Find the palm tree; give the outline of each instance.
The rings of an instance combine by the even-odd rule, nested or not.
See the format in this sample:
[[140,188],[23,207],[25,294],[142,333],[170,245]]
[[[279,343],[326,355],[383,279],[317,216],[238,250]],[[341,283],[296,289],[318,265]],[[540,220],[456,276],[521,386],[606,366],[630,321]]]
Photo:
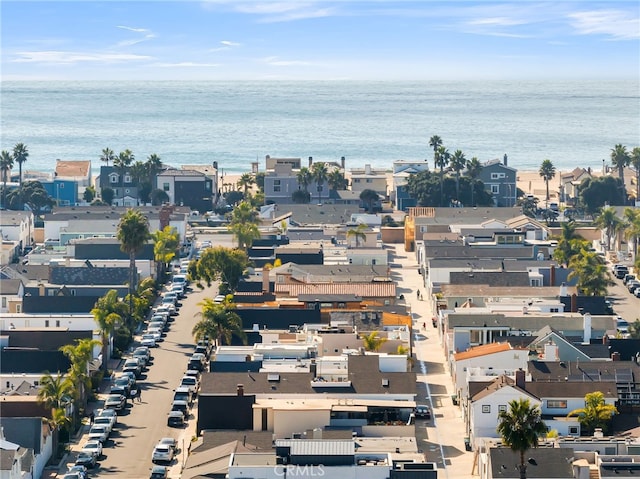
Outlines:
[[612,162],[612,165],[618,169],[619,177],[621,181],[621,187],[623,191],[623,197],[626,203],[626,188],[624,180],[624,168],[629,165],[630,161],[630,157],[628,151],[627,153],[626,147],[621,144],[616,144],[614,148],[611,151],[610,157]]
[[318,195],[318,202],[321,203],[322,188],[322,184],[327,181],[328,177],[328,168],[325,162],[317,162],[312,165],[311,174],[314,181],[316,182]]
[[138,197],[137,199],[139,204],[141,189],[141,184],[143,180],[148,177],[148,168],[146,164],[141,161],[136,161],[130,165],[129,171],[132,178],[132,182],[138,189]]
[[346,190],[348,186],[348,182],[343,173],[340,169],[336,168],[329,173],[328,178],[328,183],[331,190],[335,191],[342,190]]
[[450,158],[450,154],[444,146],[439,146],[434,161],[434,165],[440,169],[440,207],[443,203],[443,186],[444,168],[448,165]]
[[132,163],[135,158],[133,154],[128,148],[120,153],[114,160],[114,167],[118,170],[120,178],[120,184],[122,191],[121,197],[122,199],[122,206],[124,206],[124,176],[127,169]]
[[374,351],[374,352],[378,351],[383,344],[387,341],[387,338],[382,338],[378,337],[379,331],[374,331],[367,335],[361,335],[361,339],[362,339],[365,350],[370,351]]
[[145,164],[147,168],[148,178],[149,182],[155,187],[155,179],[158,172],[163,168],[163,164],[160,157],[157,154],[153,153],[149,155]]
[[86,398],[86,390],[91,388],[89,369],[89,365],[93,358],[93,347],[101,345],[100,341],[89,339],[77,339],[75,345],[71,344],[65,345],[58,349],[70,360],[69,377],[76,386],[77,397],[83,405]]
[[634,147],[630,155],[630,163],[633,167],[635,171],[636,192],[635,197],[635,201],[640,201],[640,147]]
[[117,230],[117,237],[121,244],[120,249],[129,255],[129,259],[130,263],[129,268],[129,320],[131,320],[132,305],[133,296],[136,290],[137,277],[136,258],[136,253],[140,251],[150,238],[148,219],[138,210],[129,209],[121,218]]
[[239,338],[246,344],[246,335],[242,327],[242,321],[239,315],[230,309],[230,303],[224,304],[217,304],[210,298],[206,298],[197,304],[203,309],[198,313],[203,319],[194,325],[192,333],[196,341],[206,338],[214,340],[216,346],[224,344],[231,344],[233,335]]
[[442,145],[443,143],[441,138],[437,135],[433,135],[430,139],[429,141],[429,145],[433,148],[434,152],[434,168],[435,168],[437,160],[438,154],[438,150]]
[[163,230],[156,230],[150,235],[154,242],[154,259],[156,263],[157,269],[156,277],[159,285],[160,284],[164,283],[164,274],[166,270],[166,265],[175,257],[180,241],[180,236],[175,227],[165,226]]
[[96,303],[94,308],[90,312],[98,326],[102,337],[102,368],[105,372],[108,368],[109,350],[109,339],[111,335],[122,320],[117,293],[117,290],[109,290],[105,295],[99,298]]
[[9,174],[14,164],[13,156],[10,152],[6,150],[2,150],[0,154],[0,172],[2,176],[3,186],[3,197],[2,206],[6,209],[6,185],[8,180]]
[[606,431],[612,417],[617,414],[617,410],[615,406],[610,404],[605,403],[604,393],[596,391],[591,393],[587,393],[585,397],[585,407],[576,409],[568,413],[567,417],[577,416],[580,423],[587,432],[591,433],[597,428],[601,428]]
[[246,199],[247,195],[248,188],[255,184],[255,180],[254,176],[250,173],[243,173],[239,179],[237,183],[238,187],[244,188],[243,189],[244,196]]
[[231,214],[231,220],[228,227],[237,239],[239,247],[246,250],[251,245],[253,241],[261,236],[258,226],[259,221],[256,211],[248,201],[242,201],[234,208]]
[[622,220],[616,215],[616,210],[612,207],[607,207],[602,209],[600,214],[594,222],[594,225],[604,230],[607,238],[607,244],[606,242],[607,251],[611,251],[611,240],[623,224]]
[[482,169],[482,165],[479,161],[477,157],[472,157],[471,160],[468,160],[466,166],[466,175],[470,178],[471,182],[471,199],[472,207],[475,206],[474,196],[474,192],[477,178],[479,178]]
[[59,373],[55,377],[46,371],[40,380],[40,386],[37,397],[38,401],[51,409],[51,418],[49,422],[57,433],[54,438],[55,442],[53,451],[57,451],[60,430],[66,428],[70,423],[70,419],[67,415],[67,408],[71,404],[74,393],[74,383],[68,378],[66,378]]
[[371,189],[365,189],[359,194],[359,199],[364,202],[365,206],[367,212],[372,213],[373,211],[373,207],[374,203],[380,199],[380,195],[375,191]]
[[27,160],[29,153],[26,145],[22,143],[18,143],[14,146],[13,153],[13,161],[19,165],[19,182],[20,188],[22,185],[22,169],[23,165]]
[[[612,283],[607,267],[596,253],[588,250],[588,242],[582,242],[583,247],[570,260],[568,265],[572,270],[568,277],[569,281],[577,277],[577,282],[576,287],[584,296],[606,296],[608,292],[608,288]],[[578,240],[572,240],[577,242]]]
[[100,161],[105,162],[107,167],[108,165],[109,167],[109,162],[114,162],[116,158],[114,151],[107,147],[102,150],[102,153],[100,157]]
[[450,161],[451,168],[455,171],[456,183],[456,200],[459,200],[459,183],[460,173],[465,167],[467,163],[464,153],[458,149],[454,153]]
[[634,263],[637,256],[638,244],[638,239],[640,236],[640,210],[635,208],[627,207],[624,210],[624,229],[625,237],[633,242],[633,257]]
[[520,463],[518,467],[520,475],[520,479],[526,479],[526,468],[525,455],[527,451],[533,447],[537,447],[539,442],[539,437],[547,432],[548,428],[541,418],[541,412],[538,406],[531,406],[528,398],[509,401],[509,411],[500,411],[498,415],[499,421],[497,431],[500,435],[504,444],[520,454]]
[[561,233],[558,241],[558,245],[553,254],[553,258],[560,264],[568,264],[571,259],[580,252],[580,251],[585,245],[585,241],[581,236],[576,233],[577,226],[574,220],[561,223]]
[[296,176],[297,181],[300,187],[306,192],[308,191],[308,186],[313,180],[311,172],[307,167],[301,167]]
[[556,170],[554,165],[549,159],[545,159],[542,163],[539,170],[539,174],[542,179],[544,179],[546,186],[546,201],[548,202],[550,198],[549,187],[549,181],[554,178],[556,174]]
[[369,227],[365,224],[361,222],[357,227],[349,229],[346,234],[347,238],[355,238],[356,248],[360,247],[360,240],[366,241],[366,236],[365,232]]

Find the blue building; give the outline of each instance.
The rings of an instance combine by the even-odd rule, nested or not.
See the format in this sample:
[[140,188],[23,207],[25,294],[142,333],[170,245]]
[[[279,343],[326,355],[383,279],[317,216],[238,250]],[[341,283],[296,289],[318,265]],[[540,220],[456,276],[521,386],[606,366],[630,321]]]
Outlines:
[[41,181],[42,186],[55,201],[57,206],[76,206],[78,203],[78,185],[76,181],[59,179],[55,179],[51,181]]

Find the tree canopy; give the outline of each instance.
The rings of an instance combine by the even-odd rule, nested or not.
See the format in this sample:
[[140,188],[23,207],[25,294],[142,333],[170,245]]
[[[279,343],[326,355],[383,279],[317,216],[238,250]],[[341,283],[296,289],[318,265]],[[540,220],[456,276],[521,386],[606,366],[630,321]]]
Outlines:
[[624,205],[626,200],[621,187],[621,179],[608,175],[595,178],[593,177],[584,178],[578,187],[578,196],[579,204],[583,206],[585,210],[588,214],[594,214],[605,204],[612,206]]
[[193,281],[203,281],[209,286],[215,281],[221,281],[221,291],[226,292],[232,292],[236,290],[240,280],[249,264],[249,261],[246,253],[239,249],[233,249],[221,246],[206,249],[198,260],[192,261],[189,265],[188,272]]
[[596,391],[585,395],[585,407],[576,409],[567,414],[568,417],[577,416],[580,423],[586,433],[592,434],[596,428],[601,428],[606,432],[613,416],[618,413],[615,406],[610,404],[606,404],[604,395],[601,391]]
[[[411,197],[416,199],[418,206],[431,206],[435,207],[440,205],[440,180],[439,175],[430,171],[424,171],[411,175],[408,179],[407,189]],[[493,206],[493,196],[486,190],[482,181],[464,176],[459,178],[459,202],[464,205],[489,206]],[[455,179],[446,176],[443,181],[443,198],[444,204],[452,204],[456,199],[456,186]]]

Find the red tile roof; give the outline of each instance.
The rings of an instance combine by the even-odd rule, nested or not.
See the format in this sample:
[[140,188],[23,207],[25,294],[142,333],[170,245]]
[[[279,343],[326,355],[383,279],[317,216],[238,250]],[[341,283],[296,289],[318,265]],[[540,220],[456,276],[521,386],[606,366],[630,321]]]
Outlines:
[[304,294],[309,295],[354,295],[366,298],[372,298],[376,297],[380,298],[391,297],[395,298],[396,294],[396,284],[392,281],[387,282],[351,283],[331,283],[309,284],[275,284],[275,292],[292,297],[297,297]]
[[69,160],[56,160],[56,168],[55,170],[57,177],[84,177],[89,178],[91,167],[91,160],[75,160],[77,161]]

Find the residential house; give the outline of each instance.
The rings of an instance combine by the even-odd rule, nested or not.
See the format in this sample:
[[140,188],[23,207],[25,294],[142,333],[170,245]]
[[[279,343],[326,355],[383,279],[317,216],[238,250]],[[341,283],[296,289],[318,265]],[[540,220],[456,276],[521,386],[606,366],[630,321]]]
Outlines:
[[0,313],[11,313],[20,312],[22,301],[24,294],[24,285],[21,279],[8,279],[0,278]]
[[[584,477],[589,477],[588,470],[586,476],[574,474],[574,451],[570,449],[561,449],[550,447],[540,447],[527,450],[526,456],[526,478],[531,479],[580,479]],[[518,466],[520,462],[520,454],[507,447],[491,447],[485,452],[479,456],[479,473],[480,479],[519,479],[521,475]]]
[[33,451],[6,440],[0,437],[0,477],[3,479],[20,479],[32,477],[32,469],[34,458]]
[[213,189],[213,180],[208,176],[201,172],[193,170],[185,170],[167,169],[158,174],[156,178],[156,188],[163,190],[169,196],[169,204],[189,207],[193,210],[203,213],[212,210],[215,197]]
[[76,181],[68,179],[62,179],[55,177],[50,181],[41,182],[42,186],[50,197],[55,201],[55,205],[59,207],[68,206],[73,206],[77,205],[81,198],[78,195],[78,185]]
[[382,281],[380,282],[354,283],[344,283],[282,284],[275,283],[275,291],[277,298],[293,298],[299,301],[305,300],[306,307],[310,309],[315,308],[321,308],[325,302],[329,307],[333,307],[334,302],[345,302],[345,299],[355,296],[354,301],[358,298],[362,301],[367,301],[375,304],[386,305],[396,304],[396,284],[391,281]]
[[25,247],[31,247],[34,243],[34,214],[30,211],[20,211],[6,210],[0,216],[0,236],[3,242],[8,241],[17,242],[18,246],[18,251],[21,255]]
[[385,265],[389,264],[389,250],[378,248],[348,248],[346,251],[346,259],[348,264],[359,265]]
[[[91,164],[91,160],[61,160],[57,159],[56,164],[53,181],[54,190],[49,195],[58,200],[57,205],[73,205],[82,200],[86,188],[92,185]],[[56,181],[65,182],[57,185]],[[75,198],[75,203],[72,199]]]
[[[19,446],[14,456],[21,469],[21,474],[15,477],[20,478],[24,477],[22,473],[31,473],[26,477],[40,478],[53,453],[53,432],[47,422],[40,417],[2,417],[2,423],[3,445],[14,444]],[[3,447],[0,454],[4,454],[8,450]],[[0,475],[6,474],[3,466]]]
[[372,168],[370,164],[366,164],[364,168],[353,168],[350,170],[349,177],[351,180],[351,190],[359,194],[360,193],[365,190],[373,190],[384,198],[388,198],[388,186],[387,181],[388,171],[385,169]]
[[189,170],[198,172],[203,174],[212,181],[213,203],[217,204],[219,200],[220,194],[219,170],[217,161],[213,161],[211,165],[181,165],[181,170]]
[[98,183],[100,191],[110,187],[114,193],[112,204],[113,206],[128,207],[133,207],[139,205],[139,187],[131,171],[131,167],[127,167],[121,169],[111,165],[106,166],[101,166]]
[[428,171],[428,165],[427,161],[397,160],[393,162],[393,190],[391,194],[391,201],[395,202],[396,206],[396,210],[403,211],[407,211],[408,208],[417,206],[416,199],[411,197],[407,188],[408,178],[422,171]]
[[593,177],[590,168],[575,167],[572,171],[560,173],[559,193],[560,191],[559,201],[568,205],[574,205],[578,197],[578,187],[584,179]]
[[517,191],[517,169],[508,166],[507,155],[505,155],[503,160],[498,159],[490,160],[484,163],[480,171],[479,179],[484,183],[485,189],[493,195],[495,207],[513,207],[516,205]]
[[[208,429],[232,429],[271,430],[279,437],[290,437],[291,431],[300,431],[331,424],[331,409],[324,406],[311,407],[301,410],[304,406],[299,404],[277,418],[268,400],[301,400],[312,402],[319,400],[333,400],[337,405],[339,399],[361,400],[379,400],[392,403],[382,407],[388,408],[387,415],[394,414],[393,423],[401,428],[406,427],[408,416],[415,404],[416,385],[414,372],[380,372],[378,356],[360,355],[349,355],[346,369],[334,367],[318,370],[317,364],[312,364],[310,372],[209,373],[203,374],[199,398],[198,421],[197,430]],[[235,415],[221,415],[216,412],[233,406]],[[264,400],[263,407],[257,406]],[[378,409],[381,414],[385,411]]]

